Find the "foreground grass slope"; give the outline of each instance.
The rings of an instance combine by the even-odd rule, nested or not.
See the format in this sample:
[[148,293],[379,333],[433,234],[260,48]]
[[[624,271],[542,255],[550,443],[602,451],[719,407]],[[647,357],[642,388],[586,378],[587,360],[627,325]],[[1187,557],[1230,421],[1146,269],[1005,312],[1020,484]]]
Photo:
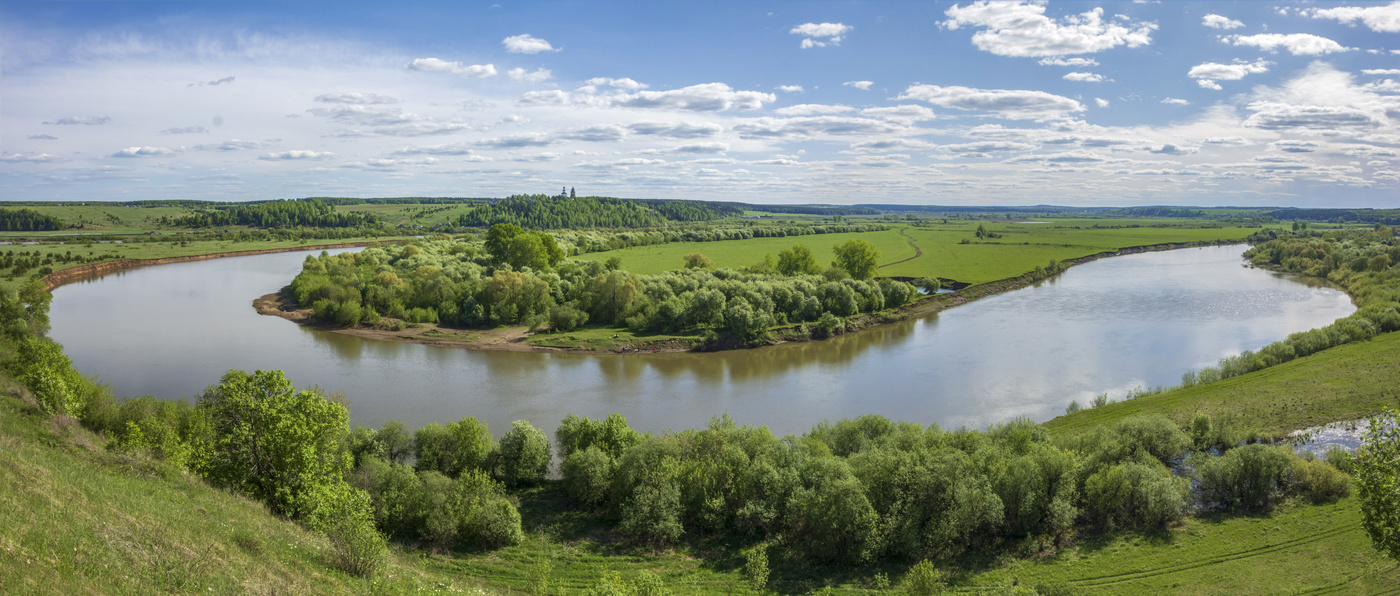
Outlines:
[[1161,394],[1111,404],[1056,418],[1043,424],[1053,433],[1072,434],[1140,414],[1165,414],[1184,426],[1198,413],[1204,412],[1216,417],[1229,414],[1265,436],[1282,436],[1292,431],[1337,421],[1354,420],[1375,414],[1383,408],[1400,406],[1400,332],[1380,335],[1368,341],[1344,344],[1309,356],[1219,382],[1169,391]]
[[387,576],[373,583],[339,573],[328,563],[329,551],[325,538],[268,512],[262,504],[207,486],[201,480],[144,459],[107,453],[100,438],[68,419],[54,419],[22,400],[16,384],[6,376],[0,382],[0,484],[0,594],[156,594],[160,593],[275,594],[470,593],[474,583],[408,557],[393,557]]

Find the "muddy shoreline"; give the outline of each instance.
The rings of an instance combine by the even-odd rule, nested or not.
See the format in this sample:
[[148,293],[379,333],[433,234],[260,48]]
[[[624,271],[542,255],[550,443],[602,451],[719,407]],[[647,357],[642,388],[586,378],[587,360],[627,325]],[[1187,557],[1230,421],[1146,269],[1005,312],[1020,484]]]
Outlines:
[[[755,347],[724,343],[699,349],[680,340],[667,340],[653,344],[629,345],[605,349],[588,349],[530,345],[526,340],[530,335],[526,327],[503,327],[492,329],[459,329],[428,324],[398,331],[362,326],[342,328],[311,320],[311,309],[299,308],[284,292],[266,294],[254,300],[252,305],[259,314],[278,317],[315,329],[361,338],[488,351],[523,351],[592,354],[642,354],[743,349]],[[952,293],[929,296],[891,311],[858,315],[847,320],[844,334],[935,313],[979,299],[1026,287],[1038,282],[1027,273],[1019,276],[965,287]],[[1186,248],[1240,244],[1245,242],[1238,240],[1187,242],[1127,247],[1062,261],[1065,268],[1109,257]],[[797,325],[773,330],[774,341],[768,345],[784,343],[822,340],[794,334]]]

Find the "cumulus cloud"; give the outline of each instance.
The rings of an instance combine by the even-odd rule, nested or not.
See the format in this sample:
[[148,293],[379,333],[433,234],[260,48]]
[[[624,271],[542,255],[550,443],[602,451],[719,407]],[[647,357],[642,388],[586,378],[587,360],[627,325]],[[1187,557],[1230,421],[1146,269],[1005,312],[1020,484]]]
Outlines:
[[825,47],[829,45],[838,45],[846,33],[854,27],[840,23],[812,23],[808,22],[789,29],[790,34],[803,36],[804,38],[800,44],[801,48],[806,49],[816,47]]
[[1295,55],[1305,55],[1314,56],[1351,50],[1330,39],[1312,34],[1299,33],[1287,34],[1278,34],[1270,33],[1247,36],[1230,36],[1225,39],[1236,46],[1254,46],[1266,51],[1274,52],[1281,48],[1286,50]]
[[804,86],[799,85],[781,85],[777,89],[785,93],[801,93],[805,92]]
[[41,123],[45,125],[103,125],[111,122],[111,118],[106,116],[99,117],[66,117],[53,121],[48,121]]
[[851,107],[842,105],[816,104],[796,104],[798,105],[788,106],[774,110],[774,113],[785,116],[805,116],[835,114],[850,112],[855,109]]
[[392,97],[373,93],[349,92],[348,93],[332,94],[324,94],[316,97],[315,101],[326,103],[335,103],[359,105],[377,105],[394,104],[399,103],[399,99]]
[[1188,155],[1198,153],[1198,148],[1180,146],[1170,143],[1166,143],[1158,147],[1148,151],[1155,154],[1176,155]]
[[864,152],[875,151],[908,150],[927,150],[937,148],[935,144],[922,140],[896,137],[894,138],[870,140],[857,142],[850,145],[851,150]]
[[1400,75],[1400,69],[1363,69],[1362,73],[1366,75]]
[[1039,120],[1063,117],[1071,113],[1082,111],[1086,108],[1076,100],[1040,91],[1029,90],[981,89],[958,86],[944,86],[916,84],[910,87],[895,99],[910,99],[922,101],[943,107],[961,110],[989,112],[1006,119],[1030,119]]
[[1173,105],[1189,105],[1191,102],[1185,99],[1168,97],[1161,100],[1161,103]]
[[235,76],[228,76],[223,78],[215,80],[195,83],[189,83],[186,87],[205,86],[216,86],[231,83],[235,81]]
[[1233,64],[1205,63],[1194,66],[1188,72],[1188,76],[1198,79],[1198,85],[1204,88],[1216,90],[1224,89],[1215,81],[1220,80],[1239,80],[1249,74],[1257,74],[1267,72],[1272,63],[1260,60],[1253,63],[1237,63]]
[[542,90],[540,91],[532,91],[524,93],[517,101],[517,105],[526,106],[536,106],[563,105],[569,102],[569,94],[560,90]]
[[512,53],[533,54],[548,51],[556,51],[549,42],[543,39],[537,38],[527,34],[522,34],[505,38],[501,43],[507,51]]
[[1206,14],[1202,20],[1202,25],[1213,28],[1227,30],[1243,27],[1244,25],[1241,21],[1230,19],[1221,15],[1215,14]]
[[1093,59],[1080,57],[1066,58],[1055,57],[1053,58],[1043,58],[1037,63],[1044,66],[1090,67],[1098,66],[1099,62]]
[[678,154],[717,154],[727,152],[730,148],[730,144],[719,142],[701,142],[699,143],[684,144],[672,148],[667,152]]
[[1300,75],[1277,89],[1260,89],[1246,108],[1255,113],[1245,120],[1244,125],[1269,130],[1299,129],[1305,131],[1331,132],[1348,129],[1369,129],[1383,126],[1390,122],[1390,115],[1400,111],[1400,98],[1379,94],[1363,86],[1354,85],[1351,74],[1337,70],[1327,63],[1315,62]]
[[327,152],[319,152],[311,150],[291,150],[282,152],[265,154],[259,157],[260,160],[276,161],[279,160],[321,160],[336,156],[335,153]]
[[195,145],[192,149],[204,151],[219,151],[224,152],[233,151],[262,149],[268,147],[272,143],[267,143],[255,141],[247,141],[236,139],[232,139],[221,143],[205,144]]
[[202,126],[192,126],[188,127],[177,127],[165,129],[159,132],[162,134],[166,134],[170,135],[177,134],[202,134],[207,133],[210,131]]
[[1095,98],[1096,105],[1101,108],[1107,108],[1111,103],[1107,100],[1102,98]]
[[142,146],[138,147],[134,146],[121,149],[111,155],[111,157],[129,158],[138,157],[165,156],[173,154],[175,152],[165,147],[150,147]]
[[1315,151],[1319,144],[1314,142],[1298,140],[1280,140],[1269,144],[1272,148],[1280,151],[1292,153],[1310,153]]
[[804,138],[817,136],[866,135],[894,133],[899,130],[897,126],[880,120],[865,118],[834,116],[815,116],[811,117],[781,118],[761,117],[735,124],[732,128],[744,138]]
[[448,144],[428,146],[406,147],[392,153],[392,155],[401,156],[421,155],[444,156],[472,156],[475,152],[463,144],[458,143],[454,144]]
[[16,153],[0,157],[0,162],[13,163],[43,163],[61,161],[60,157],[44,153],[32,154],[23,154]]
[[405,67],[411,70],[438,72],[445,72],[467,78],[480,78],[494,76],[498,73],[493,64],[477,65],[469,65],[459,62],[447,61],[432,57],[415,59],[409,63]]
[[507,71],[507,75],[515,81],[533,83],[545,81],[551,78],[552,72],[548,69],[541,67],[533,71],[527,71],[523,68],[518,67]]
[[611,96],[607,99],[611,105],[619,107],[704,112],[714,112],[732,109],[743,110],[759,109],[763,104],[776,101],[775,94],[752,91],[737,91],[722,83],[709,83],[690,86],[668,91],[639,91],[635,93]]
[[1306,12],[1314,19],[1333,19],[1352,26],[1356,21],[1360,21],[1374,31],[1391,33],[1400,32],[1400,0],[1385,6],[1361,7],[1341,7],[1322,9],[1316,9]]
[[1102,7],[1077,15],[1071,15],[1058,20],[1045,16],[1045,4],[1032,2],[996,0],[979,0],[966,6],[955,5],[944,12],[948,19],[939,24],[953,31],[963,27],[981,27],[972,37],[973,44],[980,49],[997,55],[1021,57],[1057,56],[1097,52],[1123,45],[1133,48],[1151,43],[1151,32],[1158,27],[1155,23],[1137,22],[1104,22]]
[[479,140],[476,145],[496,149],[513,149],[531,147],[546,147],[556,142],[540,133],[530,133]]
[[624,140],[626,131],[620,126],[614,125],[596,125],[588,127],[559,133],[558,138],[566,140],[573,140],[589,142],[614,142]]
[[860,111],[861,115],[897,122],[907,125],[911,125],[916,122],[935,119],[935,114],[931,109],[916,105],[900,105],[899,106],[868,108]]
[[721,125],[713,123],[683,123],[645,122],[636,122],[627,127],[633,134],[682,139],[702,138],[714,136],[719,134],[724,130]]
[[56,140],[59,138],[54,136],[45,134],[38,135],[32,135],[26,136],[30,140]]
[[618,78],[596,77],[585,81],[585,84],[589,86],[600,86],[604,85],[631,91],[647,88],[648,85],[638,82],[630,78]]
[[1065,74],[1062,78],[1065,80],[1080,82],[1101,82],[1107,80],[1104,76],[1096,73],[1084,72],[1072,72]]
[[958,154],[987,154],[1009,152],[1023,152],[1037,149],[1035,145],[1023,143],[1006,141],[983,141],[978,142],[942,145],[939,149]]
[[842,83],[844,86],[848,86],[856,88],[862,90],[869,90],[873,83],[872,81],[850,81]]

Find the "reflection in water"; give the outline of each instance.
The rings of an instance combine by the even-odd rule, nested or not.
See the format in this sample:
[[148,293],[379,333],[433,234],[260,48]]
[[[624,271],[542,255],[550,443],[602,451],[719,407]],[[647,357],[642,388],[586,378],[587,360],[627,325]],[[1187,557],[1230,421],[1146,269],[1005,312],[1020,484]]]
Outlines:
[[52,308],[53,332],[80,370],[111,382],[120,395],[194,396],[228,369],[284,369],[296,384],[344,394],[356,423],[376,426],[391,418],[416,426],[475,415],[500,434],[522,418],[550,431],[567,412],[599,417],[618,410],[641,430],[695,427],[726,411],[741,423],[766,424],[779,434],[803,432],[819,421],[872,413],[947,427],[980,426],[1021,416],[1043,421],[1061,412],[1066,404],[1107,390],[1116,398],[1135,385],[1177,384],[1182,372],[1332,321],[1355,310],[1344,293],[1240,265],[1241,246],[1181,250],[1105,259],[1071,269],[1054,280],[924,317],[824,340],[729,352],[600,356],[551,353],[482,352],[362,339],[303,328],[281,319],[256,315],[250,300],[285,285],[300,268],[303,252],[230,258],[140,269],[58,289]]

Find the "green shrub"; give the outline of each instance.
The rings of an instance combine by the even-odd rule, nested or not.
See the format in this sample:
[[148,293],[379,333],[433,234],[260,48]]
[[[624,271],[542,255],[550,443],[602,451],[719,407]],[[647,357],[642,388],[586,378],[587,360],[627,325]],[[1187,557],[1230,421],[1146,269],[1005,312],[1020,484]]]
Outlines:
[[373,513],[368,494],[342,482],[320,486],[310,495],[315,505],[306,518],[312,528],[324,533],[330,541],[333,566],[345,572],[360,577],[371,577],[383,569],[387,560],[387,548],[383,537],[375,527]]
[[1218,457],[1207,457],[1198,463],[1197,472],[1202,497],[1206,505],[1230,511],[1240,510],[1247,511],[1266,509],[1282,497],[1288,487],[1288,479],[1293,455],[1285,448],[1260,444],[1251,444],[1233,449]]
[[455,477],[469,469],[488,470],[490,456],[495,446],[487,425],[472,416],[444,426],[434,423],[426,425],[414,433],[415,468],[419,470],[436,470],[448,476]]
[[1317,502],[1332,500],[1349,495],[1351,490],[1351,477],[1322,460],[1312,459],[1294,458],[1292,464],[1293,492]]
[[899,587],[903,593],[912,596],[932,596],[943,593],[946,588],[944,573],[938,570],[927,560],[923,560],[911,567],[901,582]]
[[586,450],[576,451],[567,457],[560,468],[565,489],[569,496],[582,503],[591,506],[599,505],[606,499],[612,479],[613,461],[607,454],[595,445],[589,445]]
[[501,439],[499,448],[501,473],[506,483],[513,486],[534,485],[541,481],[548,472],[551,457],[549,440],[544,432],[532,426],[528,421],[519,420],[512,423],[512,429]]
[[751,589],[762,592],[767,586],[769,574],[769,570],[766,544],[760,544],[745,550],[742,554],[745,561],[743,569],[743,576]]
[[1103,527],[1161,528],[1184,517],[1190,484],[1184,479],[1174,477],[1168,469],[1159,464],[1128,463],[1109,467],[1098,472],[1086,479],[1084,497],[1090,518]]
[[1338,470],[1349,475],[1355,474],[1355,457],[1351,452],[1344,448],[1334,445],[1327,450],[1324,455],[1324,460]]

